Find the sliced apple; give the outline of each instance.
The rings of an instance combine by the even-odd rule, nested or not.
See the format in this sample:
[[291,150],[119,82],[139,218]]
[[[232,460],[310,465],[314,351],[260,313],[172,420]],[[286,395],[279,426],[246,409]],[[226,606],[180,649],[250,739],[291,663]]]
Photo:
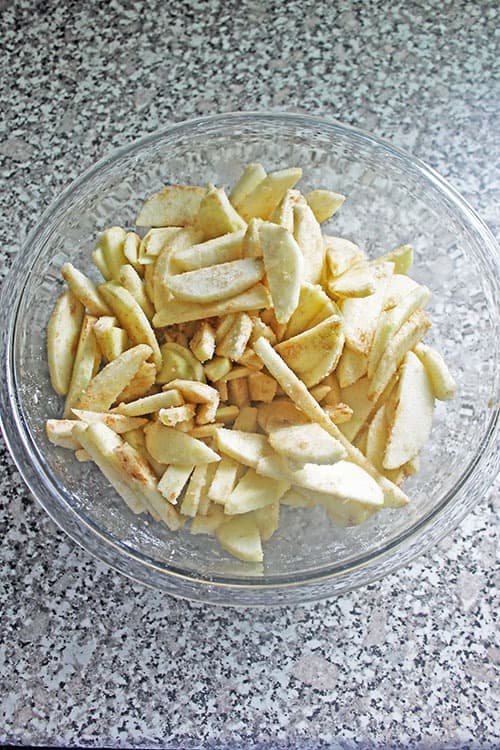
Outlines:
[[165,227],[174,226],[179,227],[194,224],[203,198],[205,194],[205,189],[197,186],[169,185],[147,198],[138,215],[135,222],[137,226],[146,227]]
[[255,433],[250,433],[239,430],[220,428],[215,431],[215,439],[217,447],[221,452],[242,464],[249,467],[255,467],[261,457],[270,452],[269,444],[266,436]]
[[238,203],[238,210],[241,216],[248,222],[251,218],[256,217],[266,220],[268,220],[276,207],[283,198],[288,190],[294,187],[303,174],[301,168],[290,168],[270,173],[250,192]]
[[263,255],[265,270],[277,321],[281,323],[286,323],[296,308],[299,300],[300,288],[303,280],[304,262],[300,248],[292,236],[284,227],[270,222],[265,222],[259,228],[259,237]]
[[262,223],[262,220],[258,218],[252,218],[249,222],[242,243],[242,257],[250,257],[257,258],[262,257],[262,249],[259,234],[259,229]]
[[428,439],[431,431],[434,406],[434,398],[431,382],[425,367],[417,356],[412,352],[408,352],[403,363],[395,397],[396,406],[389,424],[389,434],[383,463],[384,469],[395,469],[415,458]]
[[206,267],[243,258],[242,245],[245,230],[241,230],[218,236],[208,241],[192,245],[174,252],[172,257],[172,261],[176,268],[181,272],[195,270]]
[[262,542],[268,541],[279,528],[280,512],[280,502],[282,498],[262,508],[254,510],[252,514],[257,524]]
[[124,253],[124,249],[127,233],[122,227],[114,226],[103,231],[100,236],[98,241],[96,250],[100,251],[106,273],[105,278],[117,279],[121,266],[128,262],[127,261]]
[[263,553],[260,535],[256,520],[251,514],[244,514],[230,519],[219,526],[216,530],[216,537],[223,548],[242,561],[251,562],[261,562],[263,559]]
[[156,310],[161,309],[173,296],[168,286],[168,281],[171,275],[175,272],[176,268],[175,258],[177,254],[182,252],[187,249],[200,242],[203,237],[200,231],[192,227],[186,227],[177,231],[170,239],[166,241],[153,267],[151,283],[151,289],[148,293],[154,304]]
[[172,465],[167,467],[158,484],[158,489],[165,499],[173,505],[177,505],[179,497],[184,489],[195,467],[192,465]]
[[386,291],[389,280],[393,273],[394,264],[388,263],[372,266],[375,288],[373,294],[362,298],[348,298],[341,301],[340,306],[344,322],[344,331],[346,339],[346,344],[350,349],[368,356],[382,310]]
[[335,298],[339,299],[352,297],[361,298],[371,295],[376,291],[376,282],[372,267],[367,264],[363,266],[357,266],[350,268],[341,275],[330,280],[327,285],[328,293]]
[[154,314],[155,310],[153,305],[146,293],[144,283],[141,277],[131,264],[126,264],[119,270],[118,281],[123,287],[128,290],[140,306],[148,319],[151,320]]
[[243,354],[246,348],[253,330],[253,324],[251,318],[245,313],[238,313],[232,318],[230,326],[222,338],[219,339],[216,348],[216,352],[218,356],[226,357],[234,361],[238,361]]
[[420,342],[414,347],[414,351],[425,367],[430,380],[435,398],[439,400],[448,400],[454,397],[456,393],[456,383],[447,366],[442,356],[438,351],[431,347]]
[[223,188],[217,188],[211,184],[207,190],[201,201],[196,222],[196,226],[202,233],[205,240],[209,240],[226,234],[246,229],[246,221],[243,219],[230,202]]
[[183,399],[178,391],[171,390],[165,392],[159,393],[144,397],[132,402],[126,403],[121,403],[111,411],[112,413],[121,414],[125,416],[138,416],[150,414],[158,411],[163,408],[168,408],[172,406],[179,406],[184,403]]
[[401,299],[419,286],[415,280],[405,274],[394,273],[390,279],[387,286],[385,297],[383,305],[383,310],[386,311],[397,305]]
[[400,274],[407,274],[412,267],[414,254],[412,246],[408,245],[401,245],[376,259],[375,262],[386,261],[394,263],[395,269],[395,273]]
[[209,506],[205,515],[196,515],[191,522],[190,530],[191,534],[197,535],[202,534],[206,534],[211,536],[215,535],[216,531],[227,519],[221,506],[212,502]]
[[242,478],[236,485],[224,503],[224,510],[225,514],[230,515],[242,514],[265,507],[277,502],[290,486],[288,482],[284,481],[279,481],[257,474],[254,469],[249,468]]
[[75,407],[95,411],[107,411],[119,395],[132,379],[142,363],[151,356],[152,351],[149,346],[142,344],[128,350],[104,367],[89,383],[79,398],[78,403],[72,404],[70,408]]
[[327,235],[323,235],[323,239],[326,255],[327,265],[329,272],[332,277],[336,277],[340,276],[352,267],[365,263],[367,259],[366,253],[357,245],[351,241],[345,238]]
[[181,233],[181,227],[167,227],[163,228],[154,228],[149,230],[146,235],[142,238],[139,249],[138,260],[139,264],[146,265],[155,263],[156,259],[175,237]]
[[156,379],[156,368],[153,362],[143,362],[129,383],[117,397],[116,401],[119,403],[125,403],[135,401],[140,398],[144,397],[149,394],[155,383]]
[[241,464],[237,461],[227,455],[222,455],[220,462],[216,465],[216,470],[208,491],[208,497],[215,502],[219,504],[224,504],[227,498],[232,491],[235,485]]
[[151,454],[158,462],[166,464],[189,464],[196,465],[220,461],[220,456],[216,453],[203,442],[173,428],[166,427],[158,422],[152,422],[144,428],[146,439],[146,447]]
[[259,404],[257,411],[257,417],[259,426],[269,434],[273,431],[291,426],[305,424],[309,422],[308,417],[289,400],[285,398],[275,399],[270,404]]
[[323,223],[333,216],[343,204],[345,200],[345,196],[329,190],[321,189],[316,189],[305,194],[305,199],[312,210],[316,219],[319,223]]
[[329,464],[346,457],[345,448],[316,423],[307,423],[302,425],[296,425],[275,430],[269,434],[269,444],[279,454],[285,457],[292,468],[302,468],[306,463]]
[[307,283],[303,283],[300,289],[299,299],[297,307],[288,322],[283,338],[288,339],[313,327],[327,318],[334,314],[339,313],[339,309],[323,290],[321,286]]
[[293,208],[294,227],[293,232],[294,237],[304,257],[304,263],[303,280],[314,284],[319,282],[322,276],[323,268],[325,260],[325,250],[320,226],[311,209],[306,203],[296,203]]
[[246,166],[244,171],[232,191],[229,198],[233,206],[238,210],[243,201],[266,177],[266,172],[261,163],[251,163]]
[[49,441],[57,447],[73,450],[77,450],[81,447],[78,442],[73,436],[72,432],[75,425],[75,419],[48,419],[45,424],[46,434]]
[[255,285],[264,276],[264,266],[261,260],[252,258],[245,258],[171,276],[164,281],[176,298],[197,303],[217,303],[239,294]]
[[180,508],[180,512],[185,516],[194,517],[198,512],[202,498],[203,493],[205,492],[207,482],[208,464],[203,464],[195,466],[188,483],[185,492]]
[[68,418],[71,416],[73,407],[77,405],[81,396],[98,371],[101,360],[101,354],[93,330],[96,320],[93,316],[85,315],[83,320],[71,377],[71,380],[65,402],[63,417]]
[[84,307],[72,291],[66,291],[58,298],[48,324],[47,341],[48,364],[52,387],[58,395],[65,396],[68,392],[84,314]]
[[78,419],[88,424],[97,423],[102,423],[118,434],[122,434],[131,430],[143,427],[147,422],[145,418],[129,417],[118,414],[111,414],[107,412],[97,412],[85,410],[73,409],[72,412]]
[[317,325],[277,345],[275,349],[307,387],[311,387],[317,384],[326,376],[335,369],[344,345],[344,337],[341,317],[333,315]]
[[298,203],[305,203],[305,199],[298,190],[288,190],[284,197],[276,207],[271,215],[269,220],[273,223],[283,226],[289,233],[293,235],[294,229],[294,206]]
[[368,360],[367,356],[351,349],[344,347],[343,351],[335,371],[340,387],[345,388],[355,383],[367,373],[368,364]]
[[77,298],[92,316],[109,315],[110,310],[99,293],[94,283],[90,279],[68,262],[62,266],[61,272],[70,289]]

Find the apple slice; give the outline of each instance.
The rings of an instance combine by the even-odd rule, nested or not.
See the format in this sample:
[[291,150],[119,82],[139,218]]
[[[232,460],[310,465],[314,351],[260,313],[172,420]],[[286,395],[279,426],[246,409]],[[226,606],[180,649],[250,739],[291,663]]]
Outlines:
[[237,461],[227,455],[222,455],[220,462],[216,465],[216,470],[208,491],[208,497],[215,502],[219,504],[224,504],[227,498],[232,491],[235,485],[241,464]]
[[220,428],[215,431],[215,440],[219,451],[229,456],[243,465],[255,468],[260,458],[270,451],[269,444],[266,436],[255,433],[250,433],[239,430]]
[[145,344],[141,344],[129,349],[107,365],[90,381],[78,400],[78,404],[71,404],[70,408],[75,407],[85,410],[100,411],[108,411],[119,395],[130,382],[143,362],[147,360],[152,354],[151,348]]
[[273,223],[283,226],[292,236],[294,232],[294,206],[298,203],[304,204],[305,200],[299,190],[288,190],[284,197],[276,207],[271,215],[269,220]]
[[322,289],[320,285],[314,285],[306,282],[301,285],[299,299],[297,307],[288,321],[283,338],[288,339],[309,329],[334,314],[339,314],[339,310],[335,304]]
[[263,255],[264,264],[276,318],[279,323],[287,323],[298,304],[304,269],[304,260],[300,248],[290,233],[282,226],[268,222],[261,224],[258,231]]
[[96,249],[97,257],[101,258],[105,278],[117,280],[119,271],[122,265],[126,264],[127,260],[124,253],[124,248],[127,234],[125,230],[118,226],[114,226],[108,228],[102,232],[98,240]]
[[439,400],[448,400],[454,397],[456,393],[456,383],[447,366],[441,354],[433,348],[420,342],[414,347],[414,351],[425,367],[430,380],[435,398]]
[[125,416],[138,416],[150,414],[158,411],[163,408],[168,408],[172,406],[181,406],[184,402],[178,391],[171,390],[165,392],[159,393],[144,397],[128,403],[120,403],[116,408],[112,409],[112,413],[121,414]]
[[201,268],[235,260],[242,258],[242,244],[245,230],[241,230],[236,232],[232,232],[201,243],[195,244],[174,252],[172,261],[180,272],[187,271],[196,270]]
[[345,346],[335,371],[340,387],[345,388],[355,383],[367,373],[368,363],[368,359],[366,355],[350,349]]
[[392,337],[399,331],[401,327],[414,313],[425,305],[430,298],[431,294],[429,288],[422,286],[418,286],[399,300],[398,305],[383,313],[378,322],[370,349],[368,363],[368,375],[372,377],[383,353]]
[[376,401],[391,379],[408,351],[412,349],[423,337],[431,325],[430,319],[420,308],[404,323],[396,334],[390,340],[373,374],[368,395],[372,401]]
[[408,245],[403,245],[397,247],[385,254],[377,258],[374,262],[378,263],[382,261],[386,261],[394,263],[395,269],[395,273],[400,274],[407,274],[412,267],[414,254],[412,246]]
[[279,527],[280,509],[280,499],[262,508],[257,509],[252,512],[258,527],[262,542],[264,542],[269,540]]
[[276,452],[286,458],[290,466],[295,469],[303,467],[306,463],[323,464],[329,464],[346,457],[345,448],[316,423],[306,423],[306,424],[287,427],[272,431],[269,436],[269,443]]
[[290,486],[288,482],[284,481],[279,481],[257,474],[254,469],[249,468],[242,478],[236,485],[224,503],[224,512],[228,515],[238,515],[262,508],[277,502]]
[[311,209],[306,203],[296,203],[293,208],[294,227],[293,234],[296,241],[304,257],[304,265],[303,280],[314,284],[319,282],[322,275],[325,258],[325,250],[320,226]]
[[99,286],[99,291],[118,319],[121,325],[127,332],[132,344],[146,344],[151,348],[153,360],[158,371],[161,367],[162,361],[160,349],[155,333],[148,319],[139,304],[129,291],[115,282],[107,282]]
[[231,204],[223,188],[217,188],[210,184],[201,202],[196,221],[196,226],[202,233],[205,240],[209,240],[223,235],[241,230],[245,230],[247,225],[245,221]]
[[220,456],[200,440],[193,438],[187,434],[173,428],[166,427],[158,422],[152,422],[144,428],[146,439],[146,447],[156,461],[166,464],[189,464],[196,465],[220,461]]
[[323,189],[316,189],[306,194],[305,199],[312,210],[316,219],[319,223],[323,223],[332,217],[344,203],[346,197],[341,194],[331,191]]
[[76,406],[83,393],[96,374],[99,368],[101,360],[101,354],[93,330],[96,320],[93,316],[85,315],[83,319],[79,340],[71,376],[71,380],[65,402],[63,417],[68,418],[72,415],[72,407]]
[[178,499],[187,483],[195,467],[192,465],[171,465],[166,469],[158,483],[158,489],[168,502],[173,505],[177,505]]
[[228,329],[218,342],[216,348],[216,354],[234,361],[238,361],[243,354],[246,348],[253,330],[253,324],[251,318],[245,313],[237,313],[231,320],[231,324]]
[[176,298],[197,303],[217,303],[239,294],[255,285],[264,276],[264,266],[261,259],[245,258],[178,274],[165,279],[165,283]]
[[335,298],[344,298],[355,297],[362,298],[373,294],[376,289],[376,283],[372,267],[367,265],[351,267],[341,275],[330,280],[327,285],[328,293]]
[[[151,289],[148,293],[154,304],[156,310],[160,309],[166,302],[173,297],[167,283],[169,278],[175,271],[175,255],[200,242],[202,235],[199,230],[192,227],[185,227],[185,228],[177,230],[175,234],[165,243],[156,261],[152,270]],[[147,270],[146,272],[145,283],[147,282]]]
[[387,286],[385,297],[383,305],[383,310],[386,311],[397,305],[401,299],[419,286],[419,284],[412,278],[404,274],[394,273],[390,279]]
[[206,192],[203,187],[176,185],[169,185],[146,199],[135,221],[137,226],[146,227],[165,227],[174,226],[179,227],[194,224],[203,198]]
[[61,272],[70,289],[87,310],[90,314],[98,316],[110,314],[110,310],[102,298],[93,282],[70,263],[68,262],[62,266]]
[[242,561],[251,562],[261,562],[263,559],[263,554],[261,540],[259,530],[255,519],[252,514],[244,514],[230,519],[219,526],[216,530],[216,537],[223,548]]
[[342,320],[338,315],[333,315],[312,328],[277,345],[275,349],[290,367],[304,383],[308,387],[314,386],[335,369],[344,345],[344,335],[342,329]]
[[246,197],[250,193],[266,178],[266,172],[261,163],[249,163],[246,167],[243,173],[234,187],[229,197],[231,203],[237,210]]
[[209,503],[206,515],[196,515],[191,522],[190,533],[195,535],[206,534],[210,536],[214,536],[217,530],[227,519],[221,506],[214,503]]
[[149,394],[155,383],[156,379],[156,368],[153,362],[143,362],[132,379],[119,395],[117,396],[116,401],[119,403],[135,401]]
[[340,305],[344,323],[344,331],[346,339],[346,345],[351,349],[364,355],[368,355],[381,313],[389,279],[392,275],[394,267],[392,263],[383,263],[372,267],[374,274],[373,278],[375,286],[373,294],[362,298],[348,298],[343,300]]
[[131,430],[140,428],[147,424],[147,419],[135,417],[129,417],[118,414],[111,414],[107,412],[97,412],[85,410],[72,409],[73,414],[80,420],[88,424],[97,423],[102,423],[118,434],[122,434]]
[[80,446],[71,433],[76,422],[74,419],[48,419],[45,426],[47,438],[53,445],[67,449],[74,450],[78,450]]
[[72,291],[66,291],[58,298],[48,324],[47,343],[48,362],[51,382],[53,389],[58,395],[65,396],[69,389],[74,362],[84,315],[84,307]]
[[275,430],[295,425],[300,425],[309,423],[308,417],[290,401],[284,398],[279,399],[274,399],[270,404],[260,404],[257,409],[257,419],[260,427],[269,434]]
[[155,311],[153,304],[148,297],[145,290],[145,286],[142,278],[131,264],[124,264],[119,271],[118,279],[119,283],[133,296],[140,306],[148,319],[151,320]]
[[188,483],[186,489],[180,508],[180,512],[184,515],[193,518],[197,514],[200,504],[207,482],[208,464],[203,464],[195,466]]
[[389,434],[383,463],[384,469],[395,469],[415,458],[428,439],[431,431],[434,406],[434,397],[430,379],[424,366],[418,357],[412,352],[408,352],[403,363],[395,397],[395,410],[389,424]]
[[288,190],[294,187],[303,174],[301,168],[290,168],[270,173],[250,192],[238,203],[238,210],[241,216],[247,221],[254,217],[268,220],[276,207],[283,198]]
[[332,277],[339,277],[352,267],[365,263],[367,259],[366,253],[357,245],[348,239],[336,236],[324,235],[323,240],[326,255],[327,265],[329,272]]

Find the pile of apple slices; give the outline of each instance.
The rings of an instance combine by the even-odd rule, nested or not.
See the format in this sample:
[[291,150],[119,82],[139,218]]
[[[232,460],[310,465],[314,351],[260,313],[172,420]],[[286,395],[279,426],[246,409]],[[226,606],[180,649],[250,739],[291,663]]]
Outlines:
[[269,539],[279,526],[280,506],[324,506],[335,524],[346,526],[362,523],[378,510],[403,506],[409,501],[401,488],[404,479],[417,471],[420,451],[430,434],[435,400],[452,398],[456,386],[440,354],[421,342],[431,323],[423,309],[431,293],[407,275],[413,260],[412,247],[404,245],[372,260],[351,240],[323,233],[321,226],[343,205],[343,196],[325,189],[303,194],[295,187],[303,172],[296,167],[267,173],[259,163],[248,165],[229,197],[222,188],[170,185],[146,200],[135,222],[142,234],[112,226],[101,234],[92,257],[104,280],[97,284],[67,262],[61,270],[68,287],[55,304],[48,328],[48,362],[53,389],[66,399],[62,418],[47,420],[47,436],[54,445],[73,450],[79,461],[93,460],[134,513],[146,511],[175,531],[189,521],[191,533],[215,535],[223,547],[241,560],[262,561],[262,542]]

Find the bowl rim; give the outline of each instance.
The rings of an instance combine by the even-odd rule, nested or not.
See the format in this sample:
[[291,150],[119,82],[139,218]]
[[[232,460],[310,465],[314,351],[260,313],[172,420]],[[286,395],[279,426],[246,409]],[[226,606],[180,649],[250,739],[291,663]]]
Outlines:
[[[467,220],[467,224],[482,238],[484,259],[492,268],[493,278],[499,281],[500,251],[490,230],[460,193],[426,163],[383,139],[332,119],[300,113],[245,111],[209,115],[171,124],[108,153],[71,182],[44,212],[25,240],[0,288],[0,315],[9,321],[0,332],[0,352],[3,362],[5,381],[0,384],[0,427],[8,449],[26,485],[51,518],[78,544],[102,561],[132,579],[174,595],[209,603],[268,606],[274,602],[263,601],[263,595],[273,593],[276,604],[310,601],[344,592],[372,582],[406,564],[438,542],[454,528],[493,482],[500,467],[500,457],[495,448],[499,425],[498,398],[482,439],[481,447],[451,488],[429,514],[374,552],[356,556],[352,561],[322,569],[320,574],[293,574],[293,578],[285,576],[254,576],[234,578],[220,575],[205,576],[162,563],[132,550],[120,541],[101,531],[97,525],[77,512],[67,498],[56,497],[46,467],[40,466],[43,455],[24,422],[15,382],[14,344],[17,318],[30,272],[38,256],[30,257],[29,248],[42,234],[59,210],[91,178],[109,165],[177,131],[191,130],[227,123],[288,123],[307,128],[319,127],[333,133],[347,135],[381,148],[403,161],[429,180],[439,191]],[[12,293],[22,272],[24,280],[14,306]],[[492,471],[491,483],[484,472],[481,479],[477,475],[486,462]],[[445,508],[453,508],[454,513],[444,514]],[[495,392],[498,393],[498,368]],[[38,457],[38,464],[33,464],[34,455]],[[120,564],[125,559],[129,569]],[[153,572],[154,582],[147,571]],[[228,591],[233,600],[228,602]]]

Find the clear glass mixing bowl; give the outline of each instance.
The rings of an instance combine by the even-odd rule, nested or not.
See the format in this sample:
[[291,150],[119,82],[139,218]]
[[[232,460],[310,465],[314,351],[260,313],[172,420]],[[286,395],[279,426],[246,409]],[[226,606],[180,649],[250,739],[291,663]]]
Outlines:
[[[22,476],[37,499],[59,526],[91,553],[128,576],[174,595],[211,603],[242,605],[277,605],[328,597],[370,582],[402,566],[450,532],[470,508],[480,502],[498,470],[497,429],[498,415],[499,251],[488,229],[460,196],[443,179],[424,164],[388,144],[353,128],[303,115],[239,113],[203,118],[172,126],[111,154],[75,181],[46,212],[20,252],[1,292],[0,353],[4,369],[0,384],[1,419],[5,439]],[[422,455],[422,470],[404,486],[413,502],[405,509],[383,511],[359,528],[339,529],[326,520],[322,509],[300,510],[283,508],[280,529],[265,546],[265,563],[260,567],[238,562],[222,551],[216,541],[182,531],[175,533],[149,518],[132,514],[93,465],[77,463],[71,452],[51,446],[44,435],[44,420],[61,414],[61,400],[51,391],[46,358],[46,328],[52,306],[62,287],[60,267],[67,260],[94,276],[90,255],[98,232],[110,224],[131,225],[143,198],[167,183],[212,183],[229,187],[245,164],[261,160],[268,170],[299,164],[304,169],[303,188],[322,187],[344,193],[348,199],[332,223],[334,233],[351,237],[373,256],[405,242],[415,246],[414,277],[434,292],[429,307],[434,326],[426,339],[438,345],[458,382],[456,400],[438,404],[431,438]]]

